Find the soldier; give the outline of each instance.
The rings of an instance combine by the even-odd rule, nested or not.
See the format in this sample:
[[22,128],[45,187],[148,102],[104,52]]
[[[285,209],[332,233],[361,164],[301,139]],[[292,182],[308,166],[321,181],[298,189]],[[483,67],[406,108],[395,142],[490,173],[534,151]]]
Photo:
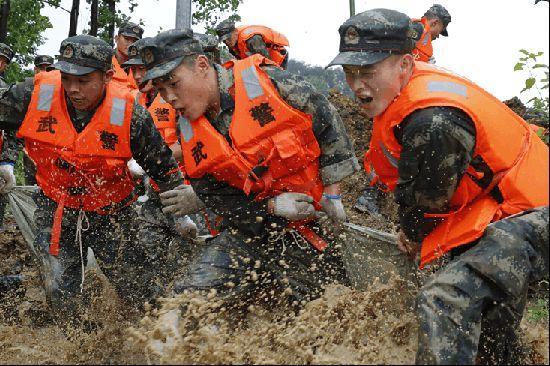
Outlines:
[[[176,132],[176,112],[169,103],[165,102],[153,87],[151,80],[142,84],[146,70],[138,50],[151,39],[145,38],[136,42],[129,47],[129,59],[122,66],[131,70],[136,83],[140,86],[140,90],[135,99],[143,106],[148,109],[158,130],[166,143],[173,152],[179,152],[179,156],[174,155],[177,159],[181,160],[181,153]],[[152,240],[146,240],[152,244],[162,241],[180,240],[181,234],[173,232],[173,226],[161,211],[162,207],[155,184],[146,179],[147,195],[148,199],[140,208],[140,218],[143,223],[139,227],[139,236],[149,236]],[[176,218],[176,222],[185,238],[192,239],[197,236],[197,225],[187,216]],[[134,160],[129,167],[137,176],[143,174],[141,169]],[[188,244],[183,243],[182,248],[189,248]]]
[[283,68],[286,68],[289,56],[288,51],[285,47],[289,47],[289,42],[284,35],[264,26],[242,26],[235,29],[235,23],[228,19],[219,24],[215,30],[220,42],[224,42],[227,46],[230,53],[238,59],[243,59],[255,54],[259,54],[273,61]]
[[[5,189],[0,189],[0,232],[4,231],[4,220],[5,210],[8,200],[6,195],[15,185],[15,176],[13,172],[18,156],[19,147],[13,131],[1,131],[0,133],[0,149],[1,153],[0,162],[0,171],[9,178],[4,188]],[[13,50],[7,45],[3,43],[0,43],[0,88],[4,88],[8,86],[4,79],[4,72],[6,68],[11,62],[14,56]]]
[[131,22],[128,22],[121,25],[115,38],[116,49],[115,47],[112,63],[114,72],[115,72],[113,80],[127,86],[128,87],[133,90],[137,90],[138,88],[132,75],[120,66],[128,60],[128,52],[129,46],[142,38],[144,30],[141,26]]
[[251,300],[261,287],[269,291],[275,286],[283,287],[298,302],[318,295],[323,285],[336,280],[345,281],[339,249],[315,219],[317,209],[324,211],[333,223],[323,228],[337,227],[345,218],[338,182],[357,171],[358,167],[351,142],[334,107],[310,85],[278,67],[272,62],[259,55],[235,62],[226,68],[210,63],[190,30],[173,30],[158,34],[151,44],[140,50],[148,72],[144,80],[152,80],[164,99],[170,102],[181,116],[180,122],[182,153],[187,176],[192,185],[160,194],[166,211],[182,215],[196,211],[205,205],[224,218],[220,234],[208,241],[201,253],[191,264],[188,273],[175,287],[176,293],[185,289],[204,290],[214,289],[230,303]]
[[451,16],[447,10],[440,4],[435,4],[427,10],[422,18],[413,20],[412,29],[413,31],[412,38],[416,40],[416,45],[412,52],[416,59],[424,62],[435,63],[435,59],[433,56],[433,50],[432,41],[437,39],[440,35],[448,37],[447,27],[451,20]]
[[54,58],[48,55],[39,55],[35,57],[34,62],[34,73],[36,74],[40,72],[44,72],[51,71],[55,69],[52,65],[54,62]]
[[205,34],[195,33],[194,36],[199,42],[206,56],[210,59],[211,63],[221,64],[221,58],[220,51],[218,47],[218,41],[216,37],[210,34]]
[[366,165],[389,190],[393,190],[399,207],[400,229],[397,246],[411,257],[419,256],[421,268],[447,253],[450,262],[431,277],[420,290],[418,304],[420,325],[417,364],[475,364],[477,355],[484,362],[508,364],[518,362],[518,339],[515,334],[522,316],[529,283],[548,273],[548,148],[534,133],[528,124],[497,99],[468,80],[423,62],[416,62],[411,52],[414,47],[410,19],[404,14],[389,9],[373,9],[351,17],[340,28],[340,53],[329,65],[343,65],[348,83],[370,118],[374,118],[370,147],[365,157]]
[[[134,185],[126,163],[133,157],[156,182],[161,192],[171,189],[183,183],[176,163],[153,123],[150,114],[142,107],[134,102],[135,97],[128,90],[110,82],[114,74],[111,63],[113,51],[105,41],[86,35],[66,38],[61,44],[58,62],[53,65],[58,71],[38,74],[34,77],[0,92],[0,128],[18,130],[18,136],[25,140],[26,148],[37,167],[36,177],[41,189],[36,196],[37,209],[35,219],[38,231],[34,244],[38,252],[48,303],[65,320],[71,320],[76,313],[77,296],[84,280],[84,260],[88,246],[93,249],[100,266],[120,295],[135,306],[159,295],[166,280],[155,278],[157,269],[150,264],[151,258],[163,254],[167,243],[157,242],[153,253],[135,237],[131,225],[136,216],[131,204],[135,200]],[[7,175],[0,171],[0,177],[8,181]],[[5,189],[6,184],[0,184],[0,189]]]

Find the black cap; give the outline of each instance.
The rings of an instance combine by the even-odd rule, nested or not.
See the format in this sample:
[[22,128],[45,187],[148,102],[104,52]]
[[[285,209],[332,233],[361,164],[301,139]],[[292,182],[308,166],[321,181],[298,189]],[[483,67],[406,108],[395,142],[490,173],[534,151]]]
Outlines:
[[392,54],[404,54],[410,52],[414,47],[415,43],[411,36],[411,23],[410,19],[407,15],[393,10],[385,9],[372,9],[356,15],[350,18],[339,28],[340,38],[340,53],[327,67],[335,65],[347,65],[364,66],[377,63],[387,58]]
[[216,34],[217,35],[220,42],[221,42],[231,37],[231,33],[235,30],[235,22],[229,19],[226,19],[216,26],[215,30]]
[[53,66],[62,72],[74,75],[84,75],[97,70],[106,71],[112,68],[111,62],[113,54],[113,50],[108,43],[96,37],[88,35],[80,35],[67,38],[61,43],[60,50],[60,54],[57,61]]
[[123,68],[135,65],[144,65],[140,52],[141,48],[142,48],[148,44],[151,44],[152,38],[148,37],[139,40],[134,43],[128,47],[128,60],[121,65]]
[[439,18],[443,24],[444,28],[440,35],[442,35],[446,37],[448,36],[447,26],[451,21],[451,17],[450,13],[446,10],[446,8],[439,4],[435,4],[429,9],[428,9],[424,15],[425,17],[428,16],[435,16]]
[[126,22],[128,23],[123,23],[120,27],[118,31],[118,35],[121,35],[138,39],[142,39],[143,33],[144,33],[144,29],[139,25],[131,22]]
[[14,51],[7,45],[3,43],[0,43],[0,56],[1,56],[5,57],[8,61],[8,63],[10,63],[14,56]]
[[34,60],[34,64],[36,67],[41,66],[47,65],[48,66],[53,64],[54,62],[54,58],[48,55],[37,55]]
[[141,48],[140,53],[146,67],[148,71],[143,82],[165,76],[179,66],[183,59],[187,56],[195,54],[202,54],[203,50],[198,40],[193,37],[193,31],[190,29],[175,29],[162,32],[151,39],[150,43]]

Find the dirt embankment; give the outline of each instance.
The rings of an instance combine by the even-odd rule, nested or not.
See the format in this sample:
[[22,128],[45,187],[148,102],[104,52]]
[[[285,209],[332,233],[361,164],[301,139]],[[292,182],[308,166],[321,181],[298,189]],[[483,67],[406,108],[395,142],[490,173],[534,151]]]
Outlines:
[[[146,315],[135,315],[121,304],[102,276],[88,272],[84,293],[90,308],[82,313],[83,322],[77,327],[62,328],[54,322],[65,314],[49,314],[36,265],[20,234],[14,227],[0,234],[0,275],[21,274],[25,276],[23,287],[0,295],[0,363],[91,363],[268,363],[343,363],[347,364],[368,363],[413,363],[416,350],[417,327],[413,307],[415,294],[399,278],[387,284],[372,283],[367,291],[359,291],[340,286],[331,286],[321,298],[307,303],[303,309],[296,313],[282,305],[276,306],[257,305],[237,314],[231,312],[215,301],[187,294],[161,301],[160,308],[148,308]],[[344,199],[351,222],[391,231],[395,231],[396,209],[391,197],[384,197],[382,205],[383,217],[375,218],[355,212],[351,207],[364,188],[364,176],[357,174],[344,182]],[[333,93],[330,98],[340,112],[355,145],[357,155],[360,159],[368,146],[370,123],[353,100]],[[532,349],[529,363],[548,363],[548,327],[545,320],[533,323],[524,318],[525,343]]]

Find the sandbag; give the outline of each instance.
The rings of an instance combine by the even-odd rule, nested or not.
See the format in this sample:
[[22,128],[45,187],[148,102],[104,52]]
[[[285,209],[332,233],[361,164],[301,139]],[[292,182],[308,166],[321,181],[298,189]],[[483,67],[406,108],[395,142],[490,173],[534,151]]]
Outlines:
[[24,237],[28,247],[34,255],[38,257],[38,254],[34,245],[34,240],[37,234],[37,228],[34,221],[34,213],[36,209],[36,205],[32,197],[32,195],[40,189],[38,186],[16,186],[11,192],[7,194],[9,204],[15,220]]

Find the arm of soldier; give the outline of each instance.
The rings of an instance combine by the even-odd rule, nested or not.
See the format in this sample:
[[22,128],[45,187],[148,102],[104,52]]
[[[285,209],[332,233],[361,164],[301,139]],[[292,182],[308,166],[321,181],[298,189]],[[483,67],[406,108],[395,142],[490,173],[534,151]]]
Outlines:
[[23,140],[16,137],[16,130],[8,130],[4,131],[3,138],[2,150],[0,156],[0,164],[8,164],[15,165],[17,161],[20,152],[23,148]]
[[316,91],[314,87],[302,78],[279,68],[268,66],[265,69],[282,98],[293,107],[312,116],[313,131],[321,150],[321,155],[319,159],[321,177],[325,186],[334,193],[335,187],[328,188],[361,169],[354,152],[354,148],[340,116],[335,108],[324,95]]
[[169,147],[165,143],[162,137],[156,128],[152,119],[148,111],[140,105],[135,104],[131,123],[130,144],[133,156],[136,161],[157,184],[162,192],[173,189],[178,186],[184,184],[176,162]]
[[455,108],[443,107],[434,107],[413,112],[401,125],[401,130],[396,130],[396,137],[400,139],[403,147],[398,165],[399,178],[395,193],[395,199],[399,206],[399,217],[401,230],[408,241],[416,243],[420,243],[440,221],[436,219],[428,219],[424,218],[424,213],[443,213],[449,209],[448,205],[464,173],[469,165],[473,155],[475,144],[475,129],[473,121],[463,112]]
[[255,35],[246,41],[246,44],[249,51],[250,55],[255,54],[259,54],[267,58],[271,57],[270,56],[265,42],[262,36],[260,35]]
[[32,78],[28,78],[24,81],[16,84],[8,85],[0,89],[0,129],[7,130],[18,130],[24,120],[31,98],[34,88],[34,81]]

